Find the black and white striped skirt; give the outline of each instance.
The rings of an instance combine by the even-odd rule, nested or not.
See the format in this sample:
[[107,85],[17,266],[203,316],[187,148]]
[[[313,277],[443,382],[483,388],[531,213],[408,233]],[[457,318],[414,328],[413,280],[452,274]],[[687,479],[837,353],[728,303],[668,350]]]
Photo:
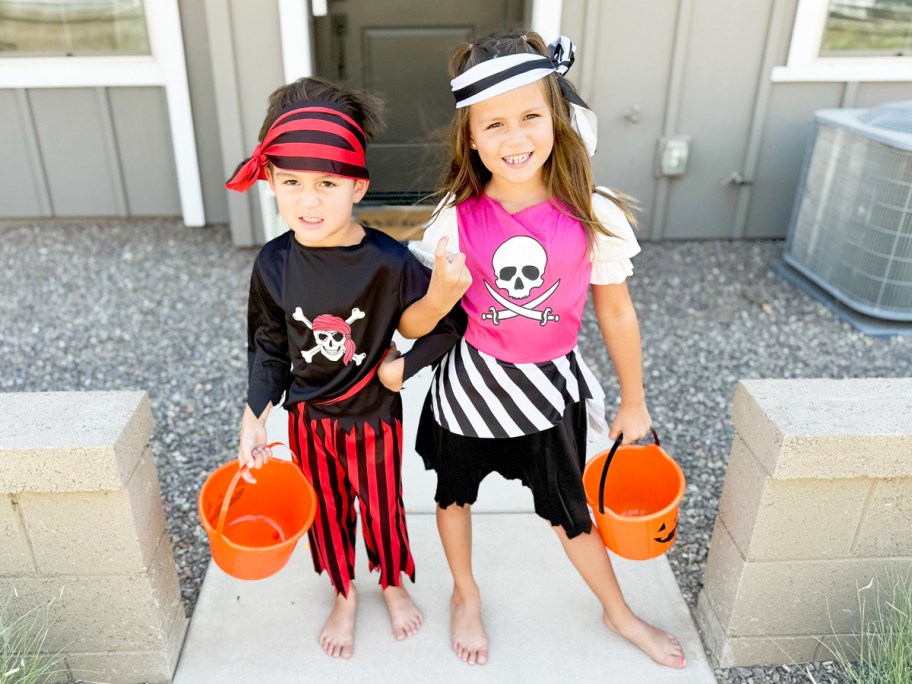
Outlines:
[[585,400],[590,430],[599,433],[605,428],[604,392],[576,348],[564,356],[542,363],[510,363],[501,361],[470,346],[463,338],[441,361],[433,378],[430,395],[434,417],[438,425],[453,433],[469,437],[490,438],[516,437],[546,430],[560,422],[568,405]]

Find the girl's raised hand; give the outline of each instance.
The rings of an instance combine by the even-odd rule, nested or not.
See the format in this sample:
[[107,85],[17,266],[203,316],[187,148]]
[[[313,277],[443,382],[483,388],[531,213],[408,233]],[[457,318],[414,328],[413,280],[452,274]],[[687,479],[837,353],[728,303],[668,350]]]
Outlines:
[[644,400],[639,402],[621,402],[609,431],[609,439],[614,441],[619,433],[623,433],[623,444],[629,444],[645,436],[652,425],[652,421]]
[[448,236],[442,236],[435,247],[435,263],[427,294],[436,299],[444,310],[448,311],[459,302],[472,283],[472,277],[465,263],[465,255],[460,252],[451,252],[447,250]]

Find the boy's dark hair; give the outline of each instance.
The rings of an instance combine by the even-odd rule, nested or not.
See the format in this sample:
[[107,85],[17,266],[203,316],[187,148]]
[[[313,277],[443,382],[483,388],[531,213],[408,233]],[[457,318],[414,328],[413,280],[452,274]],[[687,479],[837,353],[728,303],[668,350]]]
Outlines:
[[[636,226],[636,220],[632,212],[633,198],[617,191],[606,194],[593,185],[589,153],[578,133],[572,128],[570,107],[562,93],[557,76],[552,74],[539,80],[552,117],[554,141],[552,152],[542,167],[543,178],[551,194],[568,207],[571,215],[582,223],[586,230],[590,246],[594,245],[597,232],[615,238],[613,233],[599,221],[592,204],[592,193],[603,195],[620,208],[632,226]],[[471,106],[455,109],[448,136],[450,164],[441,177],[435,197],[448,198],[447,206],[454,206],[472,198],[481,196],[492,175],[470,145],[471,137],[469,126]],[[507,55],[531,54],[549,58],[549,48],[540,35],[532,31],[507,30],[494,33],[457,46],[450,55],[449,76],[455,78],[482,62]],[[565,87],[574,88],[566,80]]]
[[380,98],[369,93],[347,90],[325,79],[318,77],[305,77],[279,87],[269,96],[267,113],[260,130],[258,140],[262,142],[272,124],[278,117],[284,108],[293,103],[311,101],[321,101],[333,103],[338,106],[362,128],[368,142],[382,131],[385,125],[383,115],[384,104]]

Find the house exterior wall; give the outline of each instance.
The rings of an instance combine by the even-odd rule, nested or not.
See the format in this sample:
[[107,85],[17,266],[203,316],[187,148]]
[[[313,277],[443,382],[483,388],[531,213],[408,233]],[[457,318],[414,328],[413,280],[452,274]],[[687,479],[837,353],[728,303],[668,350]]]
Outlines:
[[214,84],[214,74],[217,69],[213,64],[210,53],[210,28],[207,21],[205,3],[195,0],[179,0],[192,110],[206,218],[209,224],[224,223],[229,221],[228,204],[224,188],[225,176],[219,132],[219,119]]
[[[909,97],[909,82],[770,82],[770,69],[786,65],[798,0],[763,0],[753,3],[727,3],[720,0],[679,0],[675,3],[641,3],[634,0],[564,0],[562,32],[579,42],[578,65],[568,74],[599,117],[600,149],[592,161],[596,180],[634,195],[640,202],[641,237],[657,239],[726,238],[781,238],[786,235],[806,150],[814,132],[814,111],[823,108],[868,107]],[[690,135],[690,155],[685,175],[676,178],[660,177],[654,172],[660,136]],[[734,171],[750,182],[747,186],[724,182]]]
[[[0,166],[0,181],[5,189],[0,205],[0,218],[99,216],[181,216],[181,205],[165,89],[158,86],[102,86],[98,87],[24,88],[0,88],[0,147],[4,152]],[[184,44],[205,215],[208,223],[223,223],[228,220],[215,101],[211,83],[212,70],[208,46],[208,29],[202,4],[191,0],[179,0]]]
[[4,151],[0,181],[5,189],[2,210],[3,217],[119,216],[180,215],[180,204],[163,88],[154,87],[99,88],[52,88],[0,90],[0,146]]
[[[278,6],[276,2],[256,3],[246,0],[206,0],[205,7],[208,22],[210,58],[213,66],[212,77],[222,156],[222,176],[225,180],[232,175],[238,164],[248,156],[256,143],[268,95],[284,80]],[[264,241],[259,199],[253,190],[240,194],[221,189],[226,198],[234,244],[241,246],[260,244]]]
[[[798,0],[760,0],[754,3],[727,3],[722,0],[678,0],[674,3],[643,3],[636,0],[564,0],[560,31],[579,43],[577,63],[569,75],[600,118],[600,148],[592,163],[596,180],[634,195],[639,201],[642,239],[781,238],[786,234],[808,143],[814,132],[813,111],[832,107],[868,107],[908,97],[909,82],[770,82],[770,69],[786,64]],[[70,216],[180,216],[180,198],[163,87],[40,88],[0,89],[0,180],[6,190],[0,208],[3,218]],[[230,222],[235,245],[253,245],[265,241],[257,193],[229,194],[222,185],[255,143],[267,95],[284,77],[278,1],[226,0],[179,0],[199,167],[207,223]],[[665,178],[656,174],[658,144],[663,135],[690,137],[690,154],[685,175]],[[750,184],[725,182],[737,173]]]

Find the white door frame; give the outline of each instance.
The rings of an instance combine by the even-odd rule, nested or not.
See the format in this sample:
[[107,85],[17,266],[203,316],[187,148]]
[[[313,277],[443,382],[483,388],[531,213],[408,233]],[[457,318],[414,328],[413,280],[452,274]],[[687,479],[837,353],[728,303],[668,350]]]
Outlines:
[[[326,0],[278,0],[284,75],[286,83],[314,74],[313,52],[312,17],[326,15]],[[555,39],[560,33],[563,0],[531,0],[530,28],[542,35],[546,42]],[[257,185],[265,240],[269,240],[288,230],[277,211],[274,195],[266,181],[259,181]]]
[[0,88],[21,89],[95,87],[161,86],[165,89],[183,221],[188,226],[205,226],[205,216],[187,75],[178,0],[144,0],[143,4],[150,45],[151,55],[131,56],[18,57],[0,58]]
[[[284,71],[286,82],[314,74],[312,55],[313,38],[311,28],[311,16],[321,16],[326,13],[326,0],[278,0]],[[530,28],[542,35],[546,42],[555,39],[560,33],[563,0],[531,0]]]

